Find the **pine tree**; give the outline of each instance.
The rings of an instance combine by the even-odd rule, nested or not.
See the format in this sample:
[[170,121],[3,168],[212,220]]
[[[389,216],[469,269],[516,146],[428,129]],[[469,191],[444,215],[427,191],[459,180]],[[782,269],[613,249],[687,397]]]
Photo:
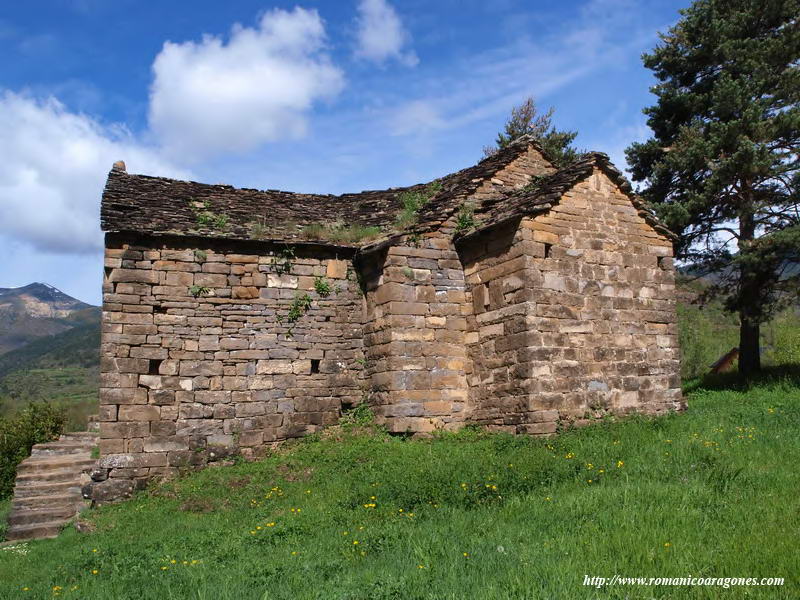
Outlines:
[[563,167],[574,162],[580,157],[581,153],[573,147],[572,143],[577,135],[575,131],[559,131],[552,125],[552,117],[555,110],[551,107],[545,114],[539,114],[533,97],[529,97],[521,104],[512,108],[511,114],[504,127],[504,131],[498,133],[494,146],[484,146],[484,156],[490,156],[523,135],[531,135],[538,141],[548,158],[558,167]]
[[797,153],[800,142],[800,0],[696,0],[650,54],[643,55],[644,66],[653,71],[659,83],[650,90],[657,96],[657,104],[644,110],[654,135],[647,142],[632,144],[625,152],[635,181],[644,182],[643,194],[670,228],[680,236],[675,255],[714,275],[711,292],[722,296],[728,309],[738,313],[740,324],[739,371],[746,376],[760,370],[760,324],[769,319],[779,307],[797,298],[800,254],[800,164]]

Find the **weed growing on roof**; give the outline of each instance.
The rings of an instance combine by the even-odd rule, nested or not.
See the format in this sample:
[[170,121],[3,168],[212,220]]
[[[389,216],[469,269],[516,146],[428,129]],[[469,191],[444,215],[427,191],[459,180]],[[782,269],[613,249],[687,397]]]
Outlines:
[[550,177],[549,175],[532,175],[529,181],[522,189],[523,192],[531,194],[536,193],[542,189],[544,185]]
[[223,214],[218,214],[212,211],[210,201],[207,199],[199,203],[197,202],[192,202],[192,207],[198,227],[203,228],[222,230],[226,228],[228,221],[228,217]]
[[268,230],[266,220],[262,218],[257,221],[251,222],[248,226],[250,233],[251,237],[255,239],[262,240],[267,237]]
[[417,224],[419,219],[419,213],[438,192],[442,189],[442,185],[440,181],[434,181],[429,184],[421,191],[414,191],[408,190],[400,194],[399,198],[401,206],[401,210],[396,219],[395,223],[395,227],[402,230],[413,226]]
[[455,230],[455,234],[462,234],[468,232],[476,227],[476,222],[474,216],[474,206],[469,203],[463,203],[457,213]]
[[345,224],[341,222],[335,222],[331,223],[312,223],[303,227],[300,232],[302,238],[314,240],[323,240],[332,242],[351,243],[355,243],[363,241],[368,241],[377,238],[382,232],[379,227],[356,224]]

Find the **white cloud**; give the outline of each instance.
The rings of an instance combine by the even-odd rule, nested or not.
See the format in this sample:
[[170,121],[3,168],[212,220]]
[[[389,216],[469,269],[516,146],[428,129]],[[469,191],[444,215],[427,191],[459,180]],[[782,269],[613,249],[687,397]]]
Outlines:
[[403,50],[410,40],[410,36],[404,27],[395,9],[385,0],[361,0],[358,7],[357,26],[358,24],[356,56],[379,63],[383,63],[389,59],[395,59],[408,66],[415,66],[419,61],[413,50]]
[[423,100],[414,100],[402,106],[391,116],[392,134],[399,135],[422,134],[444,127],[445,123],[436,107],[433,106],[431,102]]
[[277,9],[263,14],[256,29],[234,25],[227,43],[218,37],[206,35],[201,42],[165,43],[153,65],[154,77],[150,97],[150,126],[170,153],[180,155],[184,161],[220,153],[248,151],[268,141],[301,137],[307,130],[306,113],[315,101],[335,96],[344,86],[343,72],[333,65],[325,49],[325,34],[323,22],[317,12],[296,7],[292,12]]
[[24,95],[7,92],[0,94],[0,190],[0,236],[27,243],[36,250],[76,254],[96,252],[102,247],[102,238],[99,228],[99,202],[107,173],[115,160],[124,159],[131,171],[186,177],[187,172],[175,168],[154,151],[136,142],[125,128],[118,126],[104,126],[87,116],[70,112],[55,98],[40,100]]

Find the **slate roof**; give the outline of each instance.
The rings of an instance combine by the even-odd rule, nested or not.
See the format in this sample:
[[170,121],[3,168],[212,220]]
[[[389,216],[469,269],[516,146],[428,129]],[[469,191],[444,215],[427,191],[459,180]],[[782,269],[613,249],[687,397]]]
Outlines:
[[[101,226],[105,232],[130,232],[237,239],[263,239],[271,241],[359,247],[365,252],[386,246],[404,234],[394,226],[401,207],[400,195],[404,192],[423,192],[429,184],[337,195],[303,194],[274,190],[259,190],[207,184],[127,173],[124,168],[114,167],[109,174],[101,203]],[[603,153],[589,153],[573,164],[518,190],[500,192],[482,201],[474,210],[476,229],[458,237],[465,240],[486,229],[515,218],[548,210],[569,189],[590,175],[594,167],[600,168],[631,197],[641,216],[661,233],[673,237],[634,194],[629,183]],[[475,165],[439,179],[440,189],[421,211],[417,231],[433,230],[460,208],[464,201],[497,172],[533,147],[543,153],[539,145],[528,136],[523,137]],[[378,241],[348,243],[306,240],[302,228],[310,224],[328,224],[336,222],[381,228]],[[202,224],[204,212],[209,217],[224,217],[224,226]]]
[[[428,184],[374,191],[336,195],[304,194],[273,190],[241,189],[226,185],[214,185],[127,173],[123,168],[113,168],[109,174],[101,202],[101,228],[107,232],[135,232],[159,234],[196,235],[217,238],[253,239],[254,226],[266,232],[265,239],[284,242],[301,240],[301,227],[311,224],[340,222],[382,228],[385,236],[394,232],[394,222],[401,208],[400,194],[407,191],[423,192]],[[484,181],[525,152],[534,142],[526,137],[473,166],[436,180],[442,185],[440,190],[429,202],[424,223],[432,222],[441,213],[457,208],[464,197],[473,191]],[[204,227],[198,223],[198,212],[227,218],[224,227]]]

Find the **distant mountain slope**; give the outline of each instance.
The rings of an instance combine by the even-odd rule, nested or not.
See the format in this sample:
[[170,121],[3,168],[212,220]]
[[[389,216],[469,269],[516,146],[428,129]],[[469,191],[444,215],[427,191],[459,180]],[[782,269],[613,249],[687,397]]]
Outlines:
[[100,331],[99,319],[94,322],[81,325],[54,335],[38,338],[21,347],[0,356],[0,379],[14,371],[60,367],[96,367],[99,363]]
[[22,347],[36,339],[61,333],[74,328],[99,323],[100,309],[76,299],[47,284],[34,283],[20,288],[0,288],[0,355]]

